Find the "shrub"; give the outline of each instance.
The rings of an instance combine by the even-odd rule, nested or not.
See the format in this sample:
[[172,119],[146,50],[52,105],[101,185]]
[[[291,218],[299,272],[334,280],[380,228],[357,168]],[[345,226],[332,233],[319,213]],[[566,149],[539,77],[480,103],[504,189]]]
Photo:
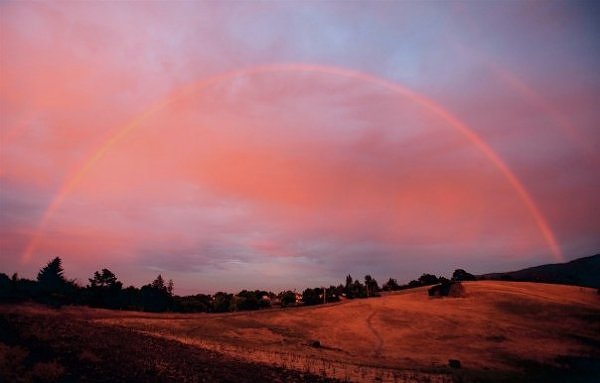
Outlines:
[[285,307],[296,304],[296,295],[297,294],[292,291],[286,291],[281,294],[281,307]]
[[462,269],[456,269],[453,274],[452,279],[454,281],[474,281],[477,279],[474,275],[469,273]]

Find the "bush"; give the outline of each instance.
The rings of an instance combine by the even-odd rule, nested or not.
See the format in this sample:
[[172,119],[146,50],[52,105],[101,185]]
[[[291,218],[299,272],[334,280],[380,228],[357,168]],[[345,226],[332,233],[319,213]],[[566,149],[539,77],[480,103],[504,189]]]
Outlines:
[[428,295],[431,297],[466,297],[466,290],[463,285],[459,282],[452,281],[454,282],[442,283],[434,286],[428,289]]
[[282,307],[286,307],[297,304],[296,303],[296,293],[292,291],[286,291],[281,294],[281,299],[280,297]]
[[434,275],[430,274],[422,274],[420,278],[419,276],[418,282],[423,286],[432,285],[439,283],[439,279]]
[[475,275],[469,273],[462,269],[456,269],[453,274],[452,279],[454,281],[474,281],[478,279],[474,276]]
[[208,312],[212,311],[211,296],[202,294],[197,294],[192,296],[174,297],[174,311],[181,312],[189,313],[196,312]]
[[302,301],[303,301],[305,305],[315,305],[323,303],[322,293],[323,289],[317,288],[311,289],[313,288],[308,288],[303,291],[302,297]]
[[217,292],[213,298],[213,308],[214,312],[227,312],[232,311],[233,307],[233,294],[229,294],[224,292]]

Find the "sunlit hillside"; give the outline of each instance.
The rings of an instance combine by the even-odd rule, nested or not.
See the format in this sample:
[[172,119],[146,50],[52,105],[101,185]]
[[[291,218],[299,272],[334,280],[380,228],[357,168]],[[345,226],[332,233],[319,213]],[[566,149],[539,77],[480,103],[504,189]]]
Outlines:
[[[556,285],[486,281],[465,283],[468,295],[464,298],[428,298],[425,287],[391,294],[377,299],[355,300],[327,306],[216,315],[197,314],[193,315],[114,314],[100,311],[94,312],[100,322],[127,327],[240,357],[333,376],[343,379],[367,380],[378,377],[392,380],[410,377],[407,371],[431,374],[430,379],[442,379],[449,374],[463,374],[494,379],[510,378],[525,373],[532,379],[539,375],[541,380],[558,376],[553,374],[554,368],[583,368],[583,377],[597,370],[600,356],[600,296],[592,289]],[[460,360],[461,369],[449,369],[449,359]]]

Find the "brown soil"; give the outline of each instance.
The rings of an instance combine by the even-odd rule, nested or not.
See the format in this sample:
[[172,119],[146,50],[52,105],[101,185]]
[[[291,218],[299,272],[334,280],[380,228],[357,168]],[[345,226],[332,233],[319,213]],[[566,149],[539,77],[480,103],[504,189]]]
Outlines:
[[58,382],[307,382],[324,382],[333,380],[317,376],[267,365],[239,360],[216,352],[195,347],[175,341],[142,334],[134,330],[92,323],[81,319],[71,313],[35,307],[16,308],[12,307],[0,307],[0,382],[35,382],[39,381]]

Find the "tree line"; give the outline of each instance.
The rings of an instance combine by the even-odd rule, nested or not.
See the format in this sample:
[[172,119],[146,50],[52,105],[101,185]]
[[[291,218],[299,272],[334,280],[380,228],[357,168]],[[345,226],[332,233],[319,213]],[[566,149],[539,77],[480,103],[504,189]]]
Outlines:
[[[339,301],[343,299],[354,299],[378,297],[382,291],[393,291],[450,282],[447,278],[426,274],[404,285],[399,285],[395,279],[391,278],[380,287],[377,281],[370,275],[366,275],[363,281],[347,276],[344,284],[307,288],[301,293],[289,290],[276,293],[260,290],[243,290],[236,294],[218,292],[212,295],[202,294],[180,296],[173,294],[174,284],[172,280],[166,280],[159,274],[153,281],[139,288],[132,286],[124,288],[122,283],[112,271],[105,269],[94,272],[87,285],[83,286],[65,277],[61,259],[57,257],[50,261],[38,272],[36,280],[20,278],[15,272],[12,277],[0,272],[0,302],[14,302],[33,301],[56,307],[64,305],[83,305],[100,308],[157,312],[167,311],[188,313],[195,312],[224,312],[254,310],[269,308],[274,306],[287,307],[302,305],[316,305]],[[452,280],[459,281],[477,279],[473,276],[460,268],[454,272]]]

